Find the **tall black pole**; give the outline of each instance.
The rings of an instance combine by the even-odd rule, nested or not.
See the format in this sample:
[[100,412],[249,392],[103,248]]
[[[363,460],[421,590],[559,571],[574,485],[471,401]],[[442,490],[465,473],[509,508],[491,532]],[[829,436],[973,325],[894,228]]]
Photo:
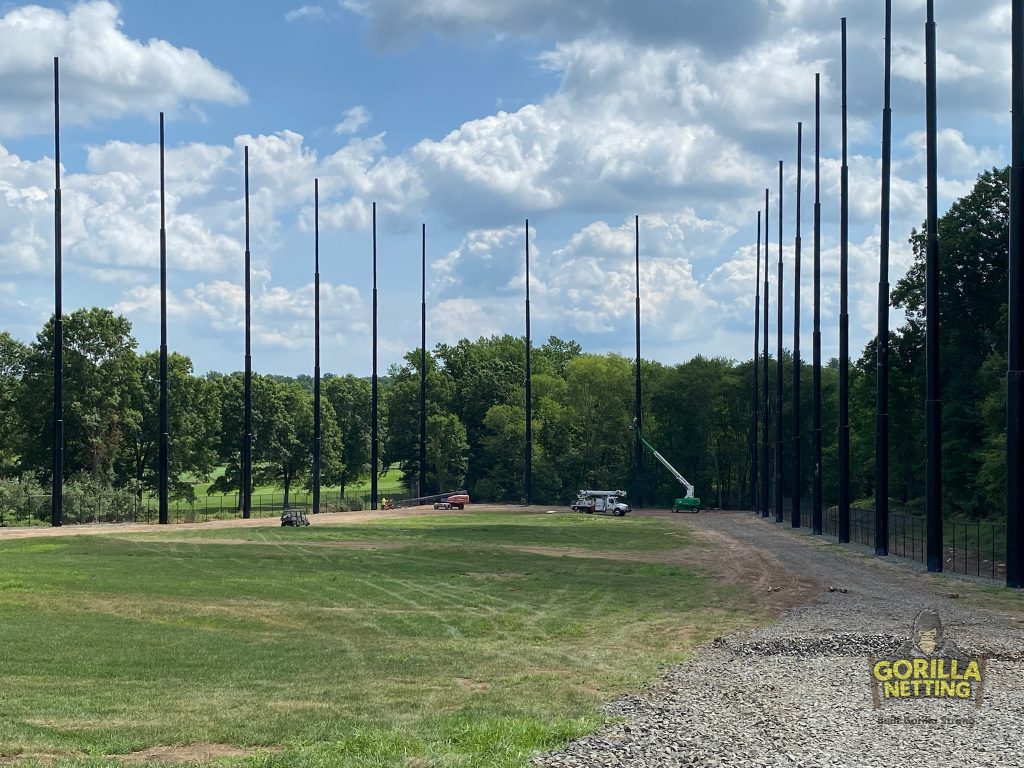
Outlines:
[[525,350],[526,354],[525,403],[525,502],[527,506],[532,505],[532,449],[533,445],[532,426],[532,383],[531,360],[531,325],[530,302],[530,276],[529,223],[527,218],[525,225],[525,278],[526,282],[525,303]]
[[[939,323],[940,317],[939,294],[939,245],[937,229],[938,212],[937,193],[937,128],[936,105],[936,27],[934,17],[934,0],[927,0],[926,49],[927,222],[926,281],[926,492],[927,566],[929,571],[938,572],[943,570],[942,470],[941,465],[941,386],[939,362]],[[1019,467],[1009,467],[1011,473],[1019,471]]]
[[776,411],[775,484],[776,522],[784,522],[784,485],[783,422],[783,340],[784,273],[783,250],[783,161],[779,160],[778,214],[777,320]]
[[377,510],[378,480],[378,391],[377,364],[377,243],[376,202],[372,206],[372,367],[371,390],[371,459],[370,463],[371,481],[371,510]]
[[63,374],[62,278],[62,232],[61,227],[62,209],[60,144],[59,91],[59,60],[54,56],[55,183],[55,299],[53,353],[54,400],[53,405],[51,525],[58,528],[62,523],[63,470],[64,466]]
[[820,170],[820,136],[821,132],[820,109],[820,73],[815,74],[815,178],[813,278],[814,282],[814,312],[812,341],[813,351],[813,372],[812,391],[814,472],[812,498],[812,530],[814,534],[822,535],[822,417],[821,384],[820,278],[821,232]]
[[800,345],[800,303],[801,281],[801,251],[802,247],[801,230],[802,192],[802,151],[803,143],[802,122],[798,122],[797,163],[795,242],[794,259],[794,307],[792,407],[793,411],[793,485],[791,526],[798,529],[801,525],[801,497],[802,487],[801,454],[801,435],[800,384],[801,368]]
[[846,17],[842,21],[842,96],[841,113],[842,153],[840,203],[840,303],[839,328],[839,450],[838,539],[842,544],[850,540],[850,486],[849,407],[849,360],[848,273],[848,256],[849,234],[848,211],[849,200],[848,191],[847,83],[847,50]]
[[764,241],[765,245],[763,328],[763,397],[762,416],[763,420],[762,431],[763,440],[762,447],[762,481],[761,514],[762,518],[768,518],[770,507],[770,488],[771,478],[769,452],[770,404],[769,373],[769,307],[770,303],[768,251],[770,223],[769,191],[766,187],[764,211],[765,233]]
[[642,507],[642,446],[640,437],[642,428],[641,387],[641,311],[639,257],[639,216],[635,215],[635,270],[636,278],[635,323],[636,357],[635,372],[635,415],[636,427],[634,482],[635,486],[635,501],[634,505],[637,509]]
[[251,325],[250,236],[249,187],[249,156],[248,145],[244,149],[245,225],[245,337],[244,402],[244,434],[242,458],[242,518],[249,518],[251,513],[252,473],[252,393],[251,370]]
[[427,495],[426,484],[426,387],[427,379],[426,346],[426,227],[424,222],[421,226],[421,339],[420,362],[420,391],[419,414],[419,493],[421,497]]
[[877,330],[877,353],[875,479],[875,553],[883,557],[888,554],[889,527],[889,416],[888,412],[889,314],[889,259],[892,117],[891,102],[891,0],[886,0],[885,7],[884,100],[882,127],[882,161],[880,246]]
[[1009,293],[1008,401],[1007,410],[1007,492],[1008,506],[1007,510],[1006,581],[1008,587],[1019,588],[1024,586],[1024,473],[1018,470],[1024,463],[1024,356],[1024,0],[1013,0],[1011,28],[1012,42],[1012,120],[1010,192]]
[[320,358],[320,284],[319,261],[319,190],[318,179],[314,179],[314,242],[315,248],[314,281],[314,419],[313,464],[313,495],[312,510],[314,514],[319,513],[320,509],[321,467],[321,449],[322,445],[321,422],[321,381]]
[[160,112],[160,272],[161,290],[160,307],[161,339],[159,357],[160,394],[159,411],[160,428],[159,447],[159,524],[169,523],[168,508],[168,495],[169,473],[168,469],[169,451],[168,406],[168,355],[167,332],[167,263],[165,213],[165,154],[164,113]]
[[753,372],[753,392],[751,438],[751,493],[752,511],[758,513],[758,456],[759,450],[758,439],[759,393],[760,317],[761,245],[762,228],[761,211],[758,211],[755,289],[755,314],[754,337]]

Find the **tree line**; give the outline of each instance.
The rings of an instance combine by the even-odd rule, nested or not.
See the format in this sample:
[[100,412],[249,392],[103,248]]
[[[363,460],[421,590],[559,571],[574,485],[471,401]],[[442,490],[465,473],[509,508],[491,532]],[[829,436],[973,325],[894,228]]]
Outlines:
[[[1005,492],[1005,400],[1009,170],[992,169],[939,221],[942,327],[944,506],[951,515],[979,517],[1002,512]],[[104,308],[81,309],[64,318],[66,475],[91,485],[141,495],[155,493],[158,479],[158,354],[139,351],[128,320]],[[479,501],[518,501],[524,498],[525,394],[525,339],[508,335],[438,345],[427,354],[427,493],[465,488]],[[616,354],[586,354],[577,342],[553,337],[532,350],[534,498],[541,503],[564,504],[581,488],[620,488],[634,491],[634,361]],[[749,507],[753,362],[698,356],[678,366],[642,361],[644,435],[697,489],[706,506]],[[196,373],[187,355],[169,355],[171,498],[192,499],[196,482],[210,480],[220,465],[210,490],[239,491],[242,430],[242,374]],[[890,338],[891,489],[895,506],[919,510],[924,494],[924,238],[916,229],[910,235],[915,262],[892,292],[892,305],[908,317]],[[51,469],[53,319],[27,345],[0,331],[0,479],[44,493]],[[279,486],[287,495],[311,485],[313,418],[312,377],[253,375],[254,484]],[[322,385],[322,486],[342,490],[370,476],[370,379],[327,374]],[[380,379],[380,470],[396,465],[412,493],[419,479],[419,349],[410,351]],[[850,369],[851,487],[855,498],[869,499],[874,486],[875,340],[870,341]],[[830,360],[822,371],[823,425],[823,489],[826,503],[834,503],[837,485],[838,361]],[[646,505],[666,506],[685,491],[667,471],[646,455],[641,490]],[[784,454],[791,457],[793,358],[784,352]],[[804,449],[801,487],[795,490],[792,465],[783,470],[784,495],[810,496],[814,457]],[[811,365],[801,365],[801,433],[809,444],[811,432]],[[771,414],[773,421],[776,360],[769,359]]]

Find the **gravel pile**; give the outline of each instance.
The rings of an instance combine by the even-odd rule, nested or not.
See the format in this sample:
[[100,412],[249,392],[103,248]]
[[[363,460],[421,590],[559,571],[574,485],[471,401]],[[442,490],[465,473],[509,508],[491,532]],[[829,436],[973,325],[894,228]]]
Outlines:
[[[705,515],[695,522],[767,551],[792,570],[826,584],[840,584],[846,592],[824,590],[817,604],[789,612],[778,624],[748,633],[719,639],[702,647],[692,660],[669,671],[644,693],[624,697],[606,707],[609,724],[594,734],[572,743],[564,751],[536,756],[532,764],[552,768],[727,766],[823,768],[930,765],[951,767],[1024,766],[1024,657],[1024,626],[1013,618],[973,609],[940,592],[933,577],[845,555],[807,541],[805,536],[748,515]],[[922,608],[934,608],[942,617],[945,633],[966,652],[989,655],[982,704],[938,699],[885,701],[875,710],[870,685],[870,657],[893,656],[910,633],[914,618]]]

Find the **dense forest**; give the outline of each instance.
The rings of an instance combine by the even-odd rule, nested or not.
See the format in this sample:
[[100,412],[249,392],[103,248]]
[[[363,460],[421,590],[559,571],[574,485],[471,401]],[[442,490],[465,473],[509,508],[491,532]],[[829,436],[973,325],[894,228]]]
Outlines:
[[[1001,516],[1005,490],[1005,400],[1009,169],[992,169],[940,219],[944,469],[946,514],[972,517]],[[158,359],[156,352],[139,352],[129,321],[103,308],[80,309],[64,318],[66,475],[87,489],[119,489],[137,496],[155,492],[157,479]],[[504,335],[439,345],[427,354],[427,478],[430,491],[466,487],[475,500],[517,501],[523,498],[525,423],[525,339]],[[632,490],[634,361],[614,354],[587,354],[574,342],[552,337],[533,352],[534,500],[564,504],[580,487],[614,487]],[[695,485],[706,506],[748,507],[753,363],[698,356],[680,365],[642,362],[644,428],[648,440]],[[211,479],[215,467],[224,466],[211,490],[238,490],[242,418],[242,374],[196,374],[188,357],[173,353],[169,361],[172,496],[189,500],[197,481]],[[45,493],[51,465],[53,319],[28,346],[0,332],[0,492]],[[892,293],[892,306],[904,312],[907,321],[891,334],[892,493],[895,505],[919,509],[924,492],[924,240],[916,230],[910,237],[916,260]],[[313,409],[311,377],[254,376],[254,481],[292,491],[310,486]],[[323,485],[342,489],[369,476],[370,382],[363,377],[326,375],[323,384]],[[419,350],[412,350],[380,380],[380,469],[396,464],[411,485],[418,478]],[[876,346],[873,339],[851,367],[851,436],[854,498],[869,498],[873,489]],[[824,453],[823,482],[827,503],[835,499],[839,363],[832,359],[823,370]],[[666,505],[683,491],[669,473],[648,456],[644,458],[643,497],[647,505]],[[811,367],[805,359],[801,374],[804,496],[811,494]],[[791,356],[782,359],[786,395],[783,413],[785,455],[791,455]],[[784,493],[792,496],[793,468],[785,468]],[[776,361],[768,360],[773,383]]]

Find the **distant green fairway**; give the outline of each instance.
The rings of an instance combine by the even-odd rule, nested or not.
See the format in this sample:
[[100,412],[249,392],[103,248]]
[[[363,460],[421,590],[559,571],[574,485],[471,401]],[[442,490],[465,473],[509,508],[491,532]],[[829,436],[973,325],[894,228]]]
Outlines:
[[[378,494],[383,495],[408,493],[401,479],[402,475],[397,466],[391,466],[378,479]],[[212,481],[224,475],[225,469],[223,465],[214,469],[210,477],[210,482],[197,482],[193,484],[197,501],[201,504],[208,499],[214,499],[222,497],[237,499],[237,493],[209,492]],[[346,496],[355,496],[369,493],[371,486],[369,478],[346,487]],[[282,496],[284,490],[279,486],[265,485],[253,487],[253,496]],[[310,493],[300,484],[295,484],[291,490],[294,499],[299,500]],[[326,493],[339,491],[338,486],[330,487],[324,486],[322,490]],[[146,498],[157,498],[152,494],[147,494]]]
[[551,749],[598,726],[601,704],[654,678],[659,665],[678,659],[694,644],[731,629],[764,621],[738,588],[717,586],[709,579],[657,560],[692,544],[683,528],[664,520],[573,515],[480,514],[396,518],[372,523],[289,529],[272,527],[161,531],[0,542],[0,764],[78,766],[124,765],[112,757],[160,745],[223,744],[244,748],[249,756],[221,758],[221,764],[261,766],[524,766],[532,751]]

